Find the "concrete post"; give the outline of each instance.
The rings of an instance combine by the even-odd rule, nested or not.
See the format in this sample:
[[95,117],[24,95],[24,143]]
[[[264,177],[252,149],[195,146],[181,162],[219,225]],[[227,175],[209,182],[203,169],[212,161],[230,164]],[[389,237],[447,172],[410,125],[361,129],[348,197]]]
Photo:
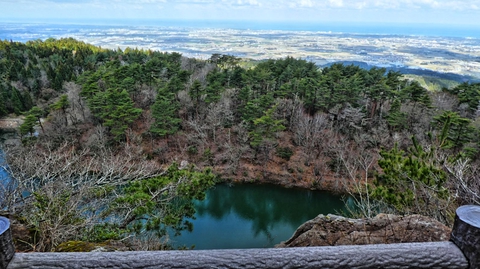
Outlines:
[[8,219],[0,216],[0,269],[5,269],[12,258],[13,258],[15,251],[14,247],[11,233],[10,228],[10,223]]
[[451,241],[455,243],[463,253],[469,262],[469,268],[480,268],[480,206],[467,205],[459,207],[456,211],[456,215],[452,232],[451,237]]

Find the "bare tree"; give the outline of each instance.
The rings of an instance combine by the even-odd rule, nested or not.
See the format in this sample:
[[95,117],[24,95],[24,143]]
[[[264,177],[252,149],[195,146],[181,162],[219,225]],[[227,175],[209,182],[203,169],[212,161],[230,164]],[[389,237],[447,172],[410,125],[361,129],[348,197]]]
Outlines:
[[189,143],[195,144],[201,148],[203,152],[203,150],[208,141],[208,134],[210,130],[209,126],[207,125],[203,119],[199,118],[195,118],[191,119],[186,122],[187,128],[191,130],[191,132],[189,132],[187,136],[189,141]]
[[448,171],[450,188],[456,191],[453,194],[454,198],[458,200],[460,204],[469,204],[480,205],[480,172],[478,164],[473,163],[470,160],[463,158],[450,162],[444,162],[444,168]]
[[234,89],[228,89],[223,92],[219,101],[215,103],[211,103],[207,109],[206,122],[210,131],[212,135],[213,142],[216,143],[216,133],[219,128],[233,123],[234,119],[234,104],[233,99],[238,91]]
[[136,90],[138,93],[134,95],[134,99],[133,99],[137,106],[143,109],[146,109],[150,107],[154,103],[157,96],[157,90],[153,87],[148,86],[144,84],[135,86],[139,89]]
[[91,117],[90,111],[83,97],[80,96],[81,86],[72,82],[65,82],[63,88],[67,91],[67,95],[69,106],[66,110],[68,115],[69,115],[70,121],[73,125],[87,121],[87,119]]
[[296,95],[293,99],[277,98],[276,102],[277,106],[274,115],[275,119],[283,119],[285,123],[287,128],[291,130],[293,125],[295,125],[297,121],[299,116],[303,116],[304,112],[303,103]]
[[[102,210],[115,196],[115,192],[111,192],[112,188],[124,185],[130,182],[137,181],[160,175],[164,171],[154,162],[143,159],[140,146],[128,144],[119,151],[114,152],[106,148],[100,148],[95,152],[87,148],[79,149],[74,144],[66,142],[59,146],[47,143],[34,145],[29,147],[18,146],[5,149],[6,168],[15,184],[16,188],[12,190],[14,201],[7,210],[11,213],[24,215],[28,224],[38,232],[38,241],[32,246],[35,251],[51,251],[62,241],[75,239],[81,230],[93,225],[98,221],[98,210]],[[110,193],[109,197],[101,194]]]
[[180,107],[180,111],[179,113],[182,118],[186,119],[190,118],[190,115],[194,109],[194,105],[192,100],[187,90],[182,90],[177,93],[177,98],[179,101]]
[[449,111],[454,111],[455,109],[458,105],[458,99],[456,96],[446,92],[435,92],[431,95],[432,99],[432,105],[438,112],[438,114],[440,114],[444,111],[451,110]]
[[325,114],[318,113],[313,116],[311,116],[305,113],[302,108],[297,108],[293,115],[294,121],[291,125],[291,129],[294,135],[294,142],[298,145],[302,146],[308,158],[307,163],[310,163],[313,157],[315,157],[313,153],[316,151],[317,155],[320,154],[324,135],[323,131],[328,127],[329,123]]
[[371,198],[372,189],[371,184],[373,180],[370,175],[371,172],[377,162],[377,154],[367,151],[363,151],[358,154],[351,154],[354,152],[339,151],[338,156],[346,172],[348,178],[344,182],[345,190],[350,194],[350,198],[353,203],[352,207],[347,201],[347,206],[351,213],[357,217],[368,218],[372,218],[381,212],[386,213],[390,211],[388,207],[380,201]]

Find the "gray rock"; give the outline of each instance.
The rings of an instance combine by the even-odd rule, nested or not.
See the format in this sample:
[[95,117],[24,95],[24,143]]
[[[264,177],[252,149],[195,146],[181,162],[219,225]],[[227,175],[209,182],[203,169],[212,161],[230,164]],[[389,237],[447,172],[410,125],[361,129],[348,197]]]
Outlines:
[[449,240],[451,229],[439,222],[424,216],[418,215],[402,216],[386,214],[380,214],[371,219],[352,219],[334,215],[320,215],[313,219],[305,223],[298,228],[290,239],[277,245],[276,247],[296,247],[319,246],[354,245],[377,244],[385,244],[415,242],[424,242],[445,241]]

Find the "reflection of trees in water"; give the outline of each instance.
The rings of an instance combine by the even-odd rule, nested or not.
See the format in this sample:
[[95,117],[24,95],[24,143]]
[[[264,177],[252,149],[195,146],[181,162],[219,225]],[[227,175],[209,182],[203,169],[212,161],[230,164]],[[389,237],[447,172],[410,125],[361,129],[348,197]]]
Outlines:
[[304,222],[320,214],[334,213],[342,210],[344,205],[340,197],[324,192],[294,189],[287,189],[272,185],[250,185],[244,184],[231,187],[224,185],[219,185],[207,192],[207,199],[196,204],[197,214],[201,216],[207,214],[217,219],[222,219],[226,214],[234,213],[242,218],[252,222],[252,229],[255,236],[257,236],[261,233],[265,234],[269,241],[273,242],[274,239],[271,232],[277,225],[288,225],[295,229]]
[[0,150],[0,210],[12,205],[15,201],[16,197],[14,191],[13,191],[16,187],[16,183],[12,180],[7,171],[8,167],[4,158],[4,154],[2,150]]

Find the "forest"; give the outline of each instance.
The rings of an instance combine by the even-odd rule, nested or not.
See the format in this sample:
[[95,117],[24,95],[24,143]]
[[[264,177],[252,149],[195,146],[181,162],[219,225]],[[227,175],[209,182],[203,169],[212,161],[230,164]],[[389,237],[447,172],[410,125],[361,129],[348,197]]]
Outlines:
[[353,195],[355,202],[351,215],[370,218],[380,212],[403,214],[423,214],[451,226],[456,207],[465,204],[480,204],[480,84],[468,82],[430,92],[417,81],[383,68],[363,69],[354,65],[335,64],[322,68],[305,60],[287,57],[256,62],[227,55],[214,54],[207,60],[187,58],[178,53],[167,53],[133,48],[111,50],[93,46],[73,39],[51,39],[25,42],[0,41],[0,117],[17,117],[23,120],[17,131],[22,142],[3,145],[4,168],[12,178],[2,186],[4,198],[0,203],[1,210],[16,217],[30,228],[31,240],[25,244],[33,251],[54,251],[70,241],[101,242],[109,240],[127,240],[133,249],[168,249],[168,229],[178,233],[193,228],[185,218],[194,214],[192,199],[202,199],[207,189],[220,182],[276,183],[283,186],[326,190]]

